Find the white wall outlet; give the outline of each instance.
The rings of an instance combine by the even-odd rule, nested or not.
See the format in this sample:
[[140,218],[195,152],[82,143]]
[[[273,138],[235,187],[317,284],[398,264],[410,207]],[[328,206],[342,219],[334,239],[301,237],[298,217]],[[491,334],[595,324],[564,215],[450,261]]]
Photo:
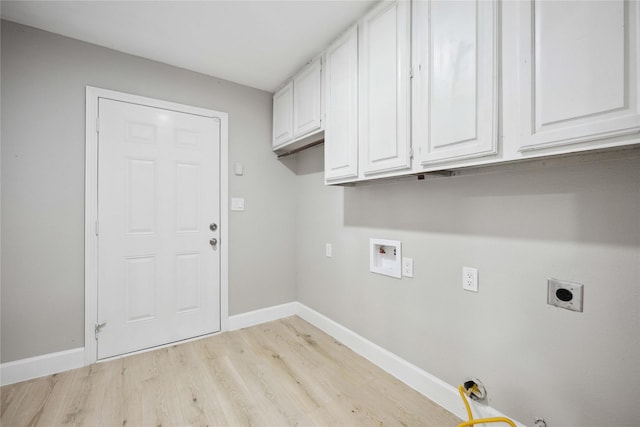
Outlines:
[[402,259],[402,275],[406,277],[413,278],[413,259],[404,257]]
[[469,291],[478,292],[478,271],[476,268],[468,267],[463,267],[462,278],[462,283],[463,289]]
[[332,257],[332,244],[327,242],[325,250],[326,256],[327,257]]

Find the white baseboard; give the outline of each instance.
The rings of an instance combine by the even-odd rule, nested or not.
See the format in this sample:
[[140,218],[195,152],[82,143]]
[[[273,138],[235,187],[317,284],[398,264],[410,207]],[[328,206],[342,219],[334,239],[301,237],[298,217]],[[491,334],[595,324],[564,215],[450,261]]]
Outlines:
[[[0,364],[0,385],[7,385],[69,370],[85,366],[85,348],[80,348],[68,350]],[[297,302],[293,302],[228,317],[228,326],[230,331],[239,329],[291,316],[297,314],[298,306]]]
[[[385,349],[359,335],[347,328],[306,306],[298,302],[297,315],[326,333],[409,386],[463,420],[467,419],[466,411],[456,388]],[[505,415],[491,407],[470,401],[475,418],[505,417]],[[522,423],[512,420],[520,427],[525,427]]]
[[39,356],[1,364],[0,367],[0,385],[6,385],[61,372],[85,366],[85,360],[84,347],[78,348]]
[[[303,304],[296,302],[292,302],[228,317],[229,331],[236,330],[291,316],[296,315],[323,331],[390,374],[462,419],[467,419],[466,411],[455,387],[434,376]],[[0,385],[6,385],[85,366],[84,348],[69,350],[11,362],[0,365]],[[477,418],[496,417],[504,417],[505,415],[491,407],[471,401],[472,409]],[[514,421],[520,427],[524,427],[524,424]]]
[[236,315],[229,316],[228,326],[230,331],[236,330],[287,317],[296,315],[298,311],[298,302],[292,302],[283,304]]
[[334,321],[300,303],[298,316],[320,329],[368,360],[419,392],[462,419],[466,419],[466,411],[455,387],[424,371],[385,349],[359,335]]

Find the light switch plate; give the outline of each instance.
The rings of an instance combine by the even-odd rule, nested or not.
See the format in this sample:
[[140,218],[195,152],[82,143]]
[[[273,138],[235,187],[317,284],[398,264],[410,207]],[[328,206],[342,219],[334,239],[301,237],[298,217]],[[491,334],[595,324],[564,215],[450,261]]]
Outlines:
[[234,171],[236,176],[242,176],[243,174],[243,164],[239,162],[235,162],[234,167]]
[[234,211],[243,211],[245,210],[244,203],[244,198],[232,198],[231,201],[231,210]]
[[326,243],[326,257],[332,257],[332,244],[330,243]]

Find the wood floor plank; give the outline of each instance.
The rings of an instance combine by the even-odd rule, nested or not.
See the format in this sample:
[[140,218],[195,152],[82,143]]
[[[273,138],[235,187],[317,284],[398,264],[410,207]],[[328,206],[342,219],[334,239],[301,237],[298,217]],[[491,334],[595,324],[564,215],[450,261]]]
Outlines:
[[331,337],[308,323],[297,317],[286,318],[286,325],[292,332],[298,341],[304,343],[303,349],[309,357],[314,358],[316,362],[327,374],[347,380],[353,383],[366,384],[380,372],[380,369],[371,363],[358,363],[348,364],[348,369],[345,369],[345,360],[363,360],[351,350]]
[[246,340],[247,336],[244,330],[237,331],[234,335],[236,339],[235,347],[238,351],[235,356],[229,359],[234,367],[234,371],[242,380],[252,398],[253,410],[260,414],[260,425],[290,425],[296,416],[296,408],[293,408],[283,395],[281,387],[275,378],[269,378],[267,374],[269,358],[273,358],[273,354],[261,351]]
[[126,398],[122,403],[123,416],[122,425],[123,427],[143,425],[143,384],[146,359],[148,352],[127,357],[122,359],[124,372],[123,379],[123,393]]
[[176,378],[176,397],[183,414],[183,420],[189,425],[223,425],[224,415],[223,411],[217,400],[209,398],[216,395],[218,391],[203,365],[207,363],[196,351],[196,345],[189,343],[189,344],[174,346],[169,349],[169,356],[172,368]]
[[74,377],[65,399],[58,417],[58,425],[71,426],[84,426],[95,422],[99,417],[101,412],[107,385],[110,372],[106,364],[94,364],[86,367],[80,368]]
[[179,425],[184,422],[183,412],[178,400],[179,396],[172,367],[169,349],[166,348],[143,354],[140,363],[141,368],[140,372],[142,401],[141,406],[143,425],[166,426]]
[[[22,409],[29,420],[23,425],[32,426],[43,426],[50,425],[51,420],[56,420],[61,410],[62,405],[71,387],[77,371],[69,371],[52,375],[35,380],[38,384],[39,391],[29,393],[29,399],[33,405],[32,410]],[[17,424],[22,424],[18,420]]]
[[15,412],[16,423],[22,425],[34,425],[37,421],[44,408],[52,390],[55,382],[55,378],[40,378],[27,382],[25,389],[25,397],[20,402]]
[[3,418],[8,419],[15,419],[17,416],[18,410],[21,404],[27,395],[27,393],[30,381],[23,382],[2,387],[1,392],[2,396],[1,401],[2,403],[0,408]]
[[258,337],[262,339],[269,336],[259,331],[256,337],[256,329],[249,329],[241,331],[249,344],[250,352],[256,359],[247,365],[258,380],[270,404],[278,408],[281,415],[288,425],[292,425],[303,413],[317,409],[319,405],[302,382],[302,376],[297,373],[287,355],[265,341],[257,340]]
[[97,364],[55,375],[0,388],[0,425],[13,427],[34,426],[103,426],[107,427],[186,426],[428,426],[446,427],[458,425],[459,419],[300,318],[294,316],[245,329]]
[[229,422],[229,425],[258,425],[261,417],[254,404],[247,386],[235,368],[235,366],[230,357],[225,356],[218,359],[213,363],[209,367],[214,378],[222,392],[216,396],[221,405],[224,409],[225,417]]
[[333,398],[336,394],[326,388],[316,386],[319,380],[317,374],[320,367],[304,356],[299,347],[284,335],[288,332],[281,322],[272,322],[268,325],[260,328],[249,328],[246,332],[254,343],[273,355],[271,361],[274,369],[285,371],[287,380],[284,384],[287,389],[287,394],[305,413],[314,411]]
[[[195,345],[190,350],[192,351],[189,363],[189,367],[192,371],[192,375],[200,379],[200,398],[204,400],[203,411],[210,426],[217,426],[240,425],[243,416],[236,411],[236,407],[221,383],[213,373],[219,366],[220,359],[225,357],[223,351],[212,353],[205,346]],[[220,339],[210,340],[216,343],[218,347],[224,347],[224,340]]]
[[128,374],[124,363],[125,359],[118,359],[107,362],[111,371],[106,388],[103,405],[97,425],[106,427],[113,426],[124,426],[126,418],[125,409],[129,398],[125,390],[125,378]]

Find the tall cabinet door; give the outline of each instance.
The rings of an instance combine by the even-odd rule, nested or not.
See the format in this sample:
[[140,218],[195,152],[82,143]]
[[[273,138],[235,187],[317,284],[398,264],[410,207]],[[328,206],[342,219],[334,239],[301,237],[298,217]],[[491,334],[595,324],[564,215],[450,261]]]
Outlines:
[[640,131],[640,113],[638,103],[638,83],[640,79],[638,67],[638,24],[639,20],[638,1],[608,0],[604,1],[529,1],[520,3],[519,44],[520,55],[518,67],[520,87],[520,151],[525,151],[580,143],[591,140],[625,135]]
[[293,82],[290,82],[273,95],[273,138],[272,140],[273,146],[275,148],[293,139]]
[[357,177],[358,172],[358,31],[356,26],[343,35],[326,50],[326,55],[324,75],[325,79],[326,112],[325,133],[325,177],[326,181]]
[[293,80],[293,133],[294,139],[321,128],[321,59],[318,58],[301,71]]
[[415,1],[413,15],[413,69],[415,74],[413,84],[413,144],[420,163],[425,164],[491,155],[497,152],[497,47],[497,6],[495,1],[477,0],[449,1]]
[[363,18],[360,28],[360,52],[359,87],[361,159],[362,170],[365,175],[409,168],[411,164],[410,127],[410,83],[410,4],[407,0],[406,1],[384,2]]

